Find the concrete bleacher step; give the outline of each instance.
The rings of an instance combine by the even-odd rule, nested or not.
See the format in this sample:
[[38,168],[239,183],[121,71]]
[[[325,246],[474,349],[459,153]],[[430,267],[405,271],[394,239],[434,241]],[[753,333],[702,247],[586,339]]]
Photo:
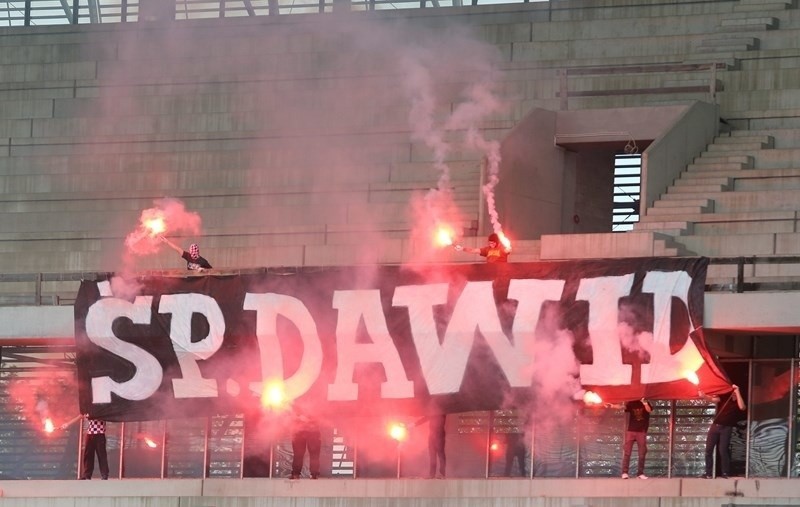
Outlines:
[[692,163],[687,165],[687,173],[703,173],[708,172],[710,173],[727,171],[730,172],[736,172],[745,170],[749,170],[752,168],[752,164],[738,163],[730,163],[726,162],[720,163],[705,162],[701,163]]
[[557,235],[543,235],[541,239],[541,260],[567,259],[604,258],[616,258],[651,256],[673,256],[692,255],[693,253],[669,235],[651,231],[631,231],[624,233],[604,233]]
[[769,135],[765,135],[753,134],[746,131],[733,131],[726,134],[721,134],[713,140],[714,145],[735,144],[746,143],[744,144],[756,143],[760,143],[760,149],[774,148],[775,140],[773,136]]
[[651,210],[660,209],[668,209],[673,211],[677,208],[695,208],[700,209],[713,210],[714,200],[707,198],[700,198],[693,196],[688,197],[684,195],[672,195],[668,193],[661,196],[659,200],[655,201],[652,207],[648,209],[648,215]]
[[743,167],[753,167],[754,161],[754,157],[750,156],[746,154],[744,155],[724,153],[719,153],[711,154],[708,152],[703,152],[701,155],[695,158],[689,167],[694,167],[698,169],[703,169],[703,166],[725,164],[739,164]]
[[671,195],[676,196],[688,196],[693,197],[697,195],[706,195],[710,193],[728,191],[731,189],[731,185],[696,183],[698,182],[688,182],[688,184],[671,185],[667,188],[667,192]]
[[707,147],[706,152],[711,156],[724,153],[728,154],[732,152],[748,152],[771,148],[768,144],[757,142],[747,142],[744,138],[738,142],[715,142]]
[[723,52],[735,52],[748,51],[758,49],[760,43],[760,39],[753,37],[728,36],[727,37],[704,39],[697,48],[698,52],[710,53]]
[[688,173],[684,171],[670,188],[674,188],[677,192],[703,192],[724,191],[732,188],[733,182],[733,178],[729,177],[700,174],[696,178],[693,173]]
[[677,240],[699,255],[723,257],[744,256],[795,255],[800,248],[800,233],[794,232],[778,233],[725,234],[715,235],[694,235],[682,236]]
[[775,11],[791,9],[796,6],[796,0],[739,0],[738,4],[733,7],[733,12],[758,12]]
[[668,235],[671,236],[679,236],[693,233],[694,227],[693,222],[676,220],[677,221],[661,220],[657,220],[657,217],[650,217],[650,221],[640,221],[633,225],[633,231],[650,231]]
[[[713,193],[706,196],[714,201],[714,212],[752,212],[775,211],[793,211],[798,209],[798,189],[790,188],[782,188],[774,190],[768,190],[721,192]],[[679,205],[682,199],[665,194],[660,201],[674,200]],[[659,208],[652,208],[648,212]],[[664,210],[669,208],[660,208]]]
[[717,32],[749,32],[773,30],[779,28],[779,18],[770,16],[759,15],[749,12],[744,12],[743,15],[730,15],[723,17],[717,28]]
[[[662,215],[658,216],[649,214],[641,216],[638,225],[651,223],[673,225],[673,224],[688,223],[693,228],[701,227],[705,224],[719,224],[756,223],[766,227],[771,223],[775,222],[793,224],[799,218],[796,211],[787,210],[785,211],[763,211],[741,212],[720,212],[700,214],[676,215],[677,216]],[[687,231],[691,235],[691,230]]]
[[683,57],[682,63],[689,65],[704,63],[711,61],[720,65],[726,70],[732,71],[739,70],[741,63],[736,56],[736,51],[718,51],[701,52],[697,51]]

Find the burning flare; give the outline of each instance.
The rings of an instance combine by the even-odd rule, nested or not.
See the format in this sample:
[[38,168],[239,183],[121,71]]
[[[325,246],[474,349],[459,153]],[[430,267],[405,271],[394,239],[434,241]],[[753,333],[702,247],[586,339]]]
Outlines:
[[142,438],[144,442],[148,447],[153,448],[157,448],[158,446],[156,442],[154,440],[147,436],[142,436]]
[[500,242],[506,250],[510,251],[511,249],[511,242],[505,234],[501,231],[500,230],[497,234],[500,241]]
[[408,432],[407,427],[403,424],[394,422],[389,424],[388,431],[391,438],[399,442],[405,441],[408,436]]
[[264,385],[261,396],[261,402],[263,407],[275,410],[282,410],[286,408],[287,404],[287,397],[285,391],[285,387],[282,381],[277,380],[273,380]]
[[597,394],[592,391],[586,391],[583,396],[583,400],[585,404],[590,405],[602,404],[602,398]]
[[148,231],[151,237],[155,237],[160,236],[166,231],[166,224],[163,217],[156,217],[154,218],[145,220],[143,224],[144,228]]
[[454,231],[450,226],[441,224],[437,227],[435,235],[436,235],[435,241],[439,247],[445,247],[453,245]]
[[47,418],[46,417],[43,423],[44,425],[44,431],[47,433],[51,433],[55,430],[55,426],[51,418]]

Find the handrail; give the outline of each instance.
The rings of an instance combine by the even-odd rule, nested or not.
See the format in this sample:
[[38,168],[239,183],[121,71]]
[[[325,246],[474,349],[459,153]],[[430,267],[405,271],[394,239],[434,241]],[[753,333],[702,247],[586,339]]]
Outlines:
[[[195,19],[248,17],[295,14],[323,13],[338,10],[364,11],[477,6],[482,0],[386,0],[309,0],[282,4],[279,0],[259,1],[245,0],[234,2],[223,0],[214,1],[202,0],[91,0],[87,3],[83,0],[21,0],[0,6],[0,26],[31,26],[112,23],[128,23],[142,21],[177,21]],[[485,4],[527,4],[531,0],[487,0]],[[543,3],[550,0],[536,0]]]

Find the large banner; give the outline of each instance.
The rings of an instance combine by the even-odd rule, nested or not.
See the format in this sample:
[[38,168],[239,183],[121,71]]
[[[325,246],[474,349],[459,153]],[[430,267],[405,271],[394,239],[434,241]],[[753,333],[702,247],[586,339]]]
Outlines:
[[303,269],[290,272],[221,276],[155,277],[83,281],[74,307],[81,412],[115,422],[260,411],[275,388],[288,398],[314,407],[319,413],[348,414],[454,412],[501,408],[511,402],[553,399],[582,404],[589,394],[610,403],[641,398],[672,399],[697,397],[698,389],[710,394],[730,391],[729,383],[707,350],[701,331],[704,284],[708,261],[704,258],[650,258],[564,262]]

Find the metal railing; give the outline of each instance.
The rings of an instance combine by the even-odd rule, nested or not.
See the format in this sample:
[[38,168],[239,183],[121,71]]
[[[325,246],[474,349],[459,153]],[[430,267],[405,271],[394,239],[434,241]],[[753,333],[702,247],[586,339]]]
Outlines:
[[295,14],[331,12],[335,10],[354,11],[411,9],[421,8],[458,7],[467,5],[508,4],[539,2],[549,2],[549,0],[217,0],[213,1],[203,0],[19,0],[15,1],[0,1],[0,26],[33,26],[99,23],[124,23],[141,21],[160,21]]
[[[736,273],[722,281],[720,277],[714,277],[706,283],[706,292],[731,292],[738,293],[760,291],[791,290],[800,290],[800,256],[737,256],[735,257],[715,257],[710,259],[710,266],[735,266]],[[20,306],[73,305],[80,280],[108,279],[113,274],[106,272],[65,272],[61,273],[38,273],[0,274],[0,306]],[[284,267],[270,268],[255,268],[214,270],[215,274],[231,275],[240,274],[279,273],[327,269],[319,267]],[[798,276],[760,276],[755,273],[757,267],[771,265],[798,265]],[[196,276],[182,269],[154,270],[137,273],[142,276]],[[749,274],[747,267],[753,268]]]

